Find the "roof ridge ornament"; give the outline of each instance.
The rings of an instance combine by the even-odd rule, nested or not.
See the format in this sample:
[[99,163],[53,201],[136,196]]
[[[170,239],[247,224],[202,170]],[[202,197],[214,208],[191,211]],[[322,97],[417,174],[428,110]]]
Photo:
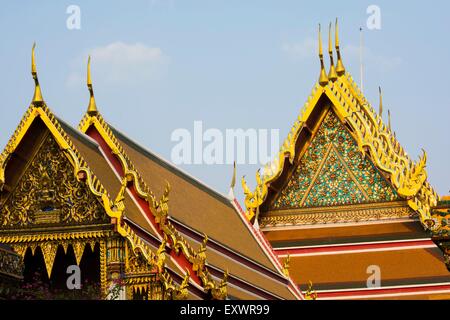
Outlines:
[[34,41],[32,48],[31,67],[31,73],[35,83],[35,90],[32,103],[34,104],[38,104],[43,103],[43,99],[38,79],[37,72],[35,54],[35,50],[36,44]]
[[336,67],[336,71],[339,77],[345,74],[345,68],[342,61],[340,50],[339,37],[339,33],[338,18],[336,18],[335,31],[335,45],[338,59]]
[[328,51],[330,59],[330,70],[328,76],[329,79],[333,82],[337,80],[338,76],[335,68],[333,55],[332,36],[332,32],[331,34],[332,28],[332,24],[330,21],[329,28],[329,32]]
[[319,56],[321,67],[320,75],[319,79],[319,83],[321,86],[325,86],[328,84],[329,80],[325,71],[323,55],[322,39],[321,32],[321,26],[319,23]]
[[233,174],[230,186],[229,195],[230,199],[233,200],[235,199],[234,190],[236,183],[236,161],[234,161],[233,168]]
[[382,117],[383,111],[383,99],[381,86],[379,86],[379,116]]
[[390,132],[392,132],[391,121],[391,113],[389,109],[388,112],[388,128]]
[[90,65],[91,61],[91,57],[89,55],[88,59],[87,70],[87,86],[89,90],[90,94],[90,97],[88,109],[87,111],[89,115],[95,115],[99,112],[98,111],[95,100],[94,95],[92,83],[91,74],[91,70]]

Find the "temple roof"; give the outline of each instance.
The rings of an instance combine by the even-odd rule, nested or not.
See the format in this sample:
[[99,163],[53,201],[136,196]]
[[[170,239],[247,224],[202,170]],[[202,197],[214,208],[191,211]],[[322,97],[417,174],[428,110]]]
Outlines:
[[[0,156],[0,193],[11,192],[11,187],[9,178],[14,176],[7,175],[8,165],[11,161],[24,165],[24,159],[15,154],[21,145],[34,145],[37,141],[35,136],[30,140],[25,139],[29,130],[36,130],[34,124],[38,123],[46,129],[51,135],[73,167],[73,173],[77,180],[84,180],[90,192],[98,199],[118,234],[127,239],[132,251],[138,254],[142,254],[149,264],[155,266],[160,263],[159,258],[153,251],[148,243],[139,237],[126,222],[124,212],[128,212],[128,218],[141,217],[132,207],[136,207],[126,194],[124,185],[127,181],[115,176],[109,167],[100,165],[106,162],[96,142],[88,137],[84,136],[59,119],[50,111],[43,98],[38,80],[33,45],[32,56],[32,73],[35,84],[35,91],[32,102],[22,118],[18,126]],[[9,243],[16,241],[24,241],[32,236],[22,237],[2,235],[0,242]],[[172,278],[164,268],[156,271],[165,278],[167,283],[172,283]],[[97,174],[106,182],[104,187]],[[116,195],[115,200],[111,198],[110,194]],[[92,161],[93,168],[87,161]],[[41,240],[45,239],[46,235],[42,235]],[[51,267],[47,266],[50,275]],[[177,290],[175,286],[170,289]],[[20,253],[24,255],[25,251]],[[110,188],[109,190],[105,186]]]
[[[118,131],[112,128],[115,135],[127,154],[133,161],[137,169],[148,183],[151,190],[163,191],[167,180],[173,188],[170,203],[170,215],[172,219],[199,232],[206,233],[211,240],[216,240],[270,269],[275,270],[273,265],[260,249],[258,244],[244,225],[235,209],[228,198],[193,178],[160,157],[140,146]],[[222,227],[217,228],[218,224]]]
[[[296,297],[286,285],[288,281],[280,272],[251,232],[241,214],[235,208],[229,198],[208,187],[201,182],[180,170],[159,156],[137,144],[118,130],[110,126],[98,112],[93,115],[86,114],[79,126],[80,130],[89,134],[92,124],[108,141],[110,146],[122,161],[122,166],[127,167],[126,172],[135,176],[134,180],[138,182],[137,188],[147,195],[143,199],[163,197],[169,184],[170,186],[170,195],[168,223],[173,229],[169,233],[176,231],[180,239],[185,242],[192,252],[186,252],[187,256],[196,254],[194,248],[200,246],[203,238],[207,234],[208,242],[206,250],[209,272],[216,277],[220,277],[220,270],[227,270],[229,274],[228,279],[229,283],[233,283],[233,278],[241,287],[250,280],[251,286],[256,285],[271,291],[273,296],[268,295],[267,298],[295,299]],[[141,223],[137,222],[137,227],[141,227]]]
[[[134,197],[135,201],[148,203],[140,209],[142,217],[146,216],[156,233],[169,239],[169,245],[178,252],[180,247],[181,255],[173,258],[182,260],[184,256],[199,276],[203,287],[212,285],[216,279],[221,279],[221,273],[225,272],[229,283],[241,288],[249,285],[260,292],[255,297],[264,295],[268,298],[295,299],[301,295],[296,288],[287,288],[289,281],[280,271],[278,264],[252,233],[241,213],[237,210],[231,200],[212,189],[155,154],[139,145],[118,130],[110,126],[103,118],[97,109],[90,80],[90,72],[88,68],[88,85],[91,98],[89,104],[88,110],[79,125],[79,130],[94,138],[102,147],[103,156],[116,168],[116,174],[131,180],[133,187],[128,190]],[[196,263],[201,252],[204,252],[205,265]],[[137,221],[135,227],[142,228],[141,223]],[[239,288],[241,296],[244,291]]]
[[298,118],[295,122],[277,157],[264,168],[262,176],[258,170],[256,177],[257,183],[256,189],[252,192],[243,179],[243,187],[246,195],[245,202],[248,218],[252,219],[259,210],[263,211],[268,210],[268,199],[270,195],[279,191],[304,155],[322,120],[326,105],[330,105],[339,119],[347,128],[356,142],[359,150],[364,157],[368,157],[374,165],[388,180],[400,198],[405,200],[411,210],[417,213],[424,227],[433,229],[437,227],[431,215],[431,209],[437,202],[438,196],[427,180],[426,163],[427,159],[426,153],[417,161],[413,161],[401,146],[390,127],[384,123],[381,115],[382,106],[378,114],[367,100],[350,75],[344,69],[340,54],[338,35],[336,30],[336,49],[338,60],[337,72],[334,76],[333,51],[330,44],[329,51],[331,59],[330,73],[327,77],[323,61],[323,55],[320,38],[319,45],[319,55],[321,63],[320,79],[315,85]]

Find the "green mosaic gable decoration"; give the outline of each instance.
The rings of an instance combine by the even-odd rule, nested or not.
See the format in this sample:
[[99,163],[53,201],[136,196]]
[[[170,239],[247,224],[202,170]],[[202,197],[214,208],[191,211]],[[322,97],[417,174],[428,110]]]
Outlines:
[[334,206],[371,203],[395,201],[400,199],[396,192],[389,183],[374,166],[370,160],[366,158],[360,153],[356,142],[334,112],[330,109],[312,142],[296,169],[287,185],[278,196],[273,205],[272,210],[298,209],[305,208]]

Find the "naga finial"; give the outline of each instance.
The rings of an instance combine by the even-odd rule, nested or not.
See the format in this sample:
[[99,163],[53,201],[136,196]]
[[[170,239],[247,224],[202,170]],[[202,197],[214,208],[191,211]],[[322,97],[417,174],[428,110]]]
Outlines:
[[308,288],[306,292],[305,293],[305,299],[308,300],[317,300],[318,295],[317,294],[313,287],[313,285],[312,281],[309,281]]
[[330,70],[328,76],[328,77],[332,82],[336,81],[338,77],[334,64],[333,52],[332,39],[332,32],[331,34],[332,28],[332,23],[330,23],[329,26],[329,32],[328,51],[330,59]]
[[123,204],[123,202],[125,199],[125,194],[128,184],[128,180],[127,176],[125,176],[122,178],[121,187],[114,201],[114,204],[117,206],[121,204]]
[[208,234],[204,234],[204,235],[200,248],[198,252],[199,254],[202,253],[206,252],[207,247],[207,243],[209,239],[207,235]]
[[345,68],[342,61],[340,49],[339,38],[339,31],[338,20],[336,17],[335,32],[335,45],[338,59],[336,67],[336,71],[339,77],[345,74]]
[[287,277],[291,276],[290,275],[289,273],[290,263],[290,256],[289,254],[283,263],[283,274]]
[[319,83],[322,87],[323,86],[327,85],[329,80],[325,71],[325,69],[323,55],[322,39],[321,32],[321,26],[319,23],[319,55],[321,71],[320,72]]
[[92,84],[91,73],[90,63],[91,65],[91,58],[89,55],[88,59],[87,68],[87,86],[89,90],[90,94],[90,97],[88,109],[88,114],[93,115],[97,114],[98,112],[94,96],[93,88]]
[[35,90],[33,98],[33,103],[39,103],[43,102],[43,99],[38,79],[37,72],[35,56],[35,51],[36,43],[33,43],[32,50],[31,70],[31,73],[35,83]]

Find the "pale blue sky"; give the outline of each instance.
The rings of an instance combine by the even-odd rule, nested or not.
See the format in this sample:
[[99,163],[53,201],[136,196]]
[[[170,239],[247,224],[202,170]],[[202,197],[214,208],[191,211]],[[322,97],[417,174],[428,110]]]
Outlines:
[[[450,125],[450,98],[447,78],[450,73],[450,46],[447,37],[450,30],[450,5],[448,1],[217,1],[196,1],[156,0],[125,2],[73,1],[2,1],[0,16],[1,47],[0,52],[0,123],[1,127],[0,144],[3,148],[30,102],[33,92],[33,83],[30,73],[30,52],[33,41],[37,42],[37,58],[39,77],[46,102],[56,114],[75,126],[85,111],[88,101],[88,92],[85,86],[85,67],[88,53],[93,55],[92,68],[97,104],[105,118],[116,127],[151,150],[169,159],[173,143],[169,137],[176,128],[193,129],[194,120],[202,120],[205,128],[245,128],[279,129],[282,140],[286,136],[317,79],[319,70],[315,43],[318,22],[326,25],[339,16],[345,66],[359,82],[358,54],[359,26],[366,26],[366,8],[373,3],[381,8],[382,27],[380,31],[365,30],[365,93],[372,105],[378,106],[378,85],[383,86],[385,109],[391,109],[393,126],[401,143],[414,159],[423,147],[428,153],[429,180],[440,194],[448,194],[450,187]],[[181,166],[187,171],[223,193],[227,193],[232,171],[231,165],[202,166]],[[81,8],[81,30],[70,30],[66,28],[67,7],[73,4]],[[256,164],[238,167],[238,176],[247,175],[249,183],[253,186]],[[242,193],[240,183],[236,193]]]

